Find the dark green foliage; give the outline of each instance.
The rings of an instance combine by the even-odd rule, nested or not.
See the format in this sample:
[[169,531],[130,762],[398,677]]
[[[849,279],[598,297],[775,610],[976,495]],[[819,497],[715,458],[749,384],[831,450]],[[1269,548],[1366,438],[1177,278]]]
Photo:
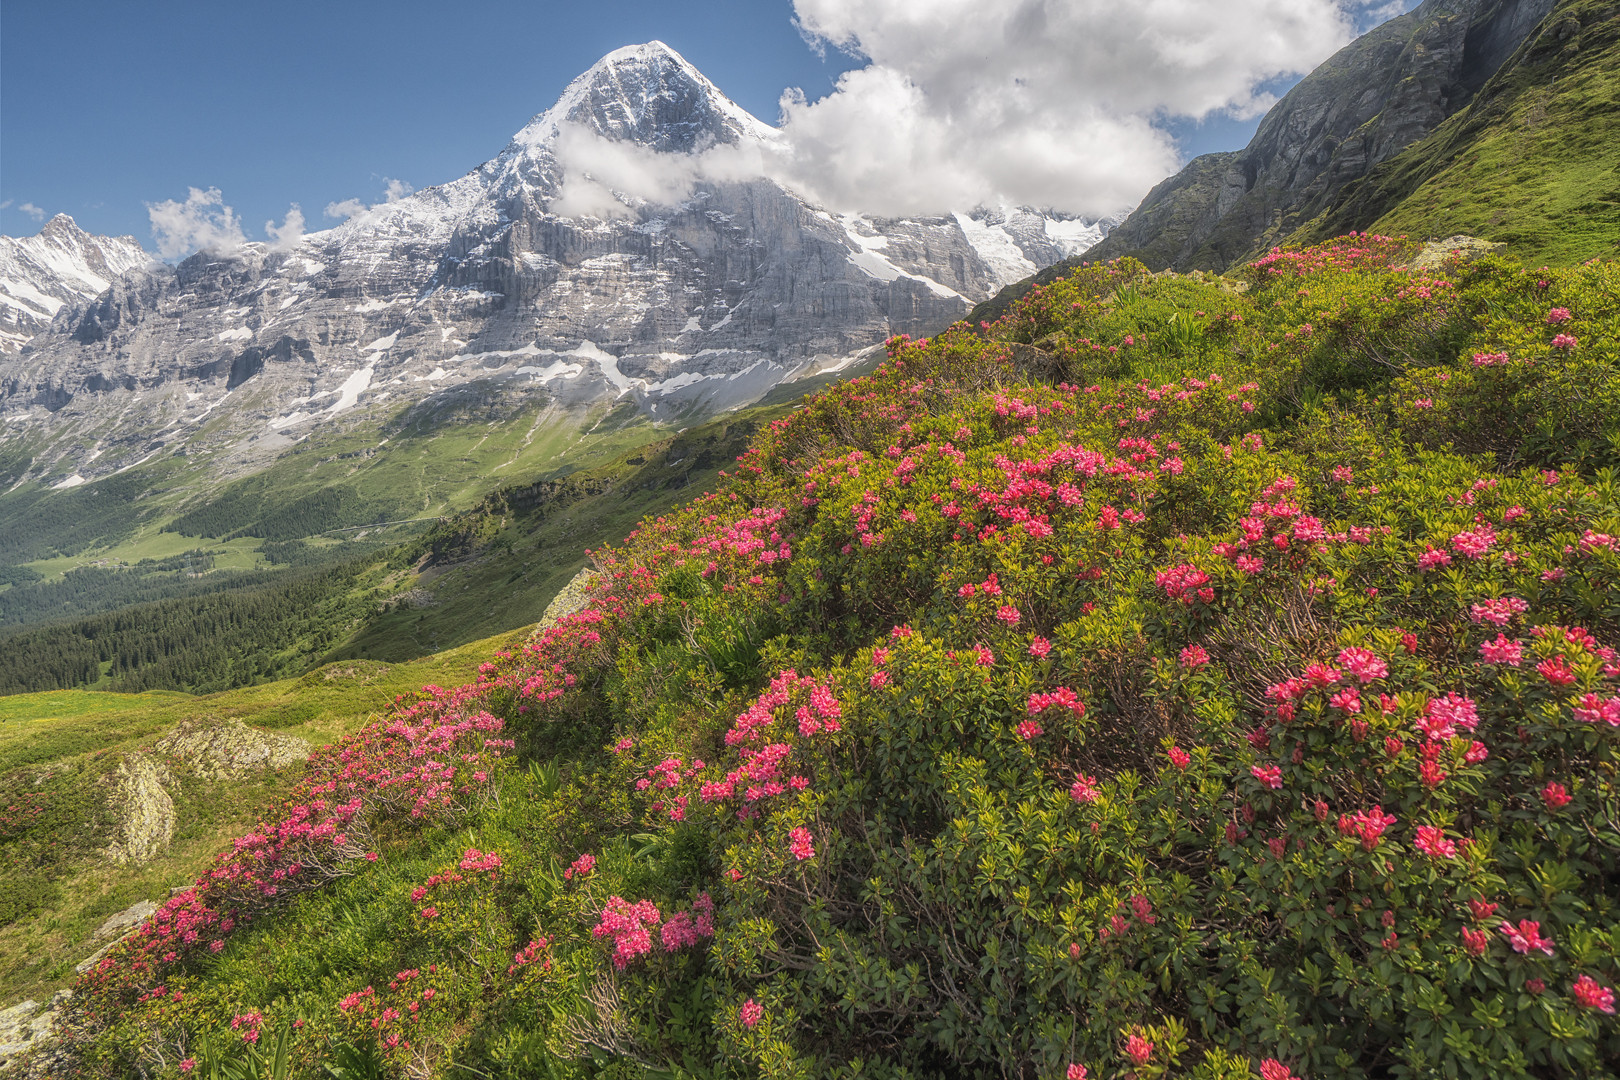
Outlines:
[[[46,490],[32,486],[0,495],[0,564],[14,564],[53,556],[78,554],[92,547],[110,545],[132,534],[140,522],[157,510],[146,506],[171,469],[168,465],[151,465],[130,469],[88,484],[62,490]],[[50,521],[49,529],[41,530],[41,522]]]
[[244,589],[222,591],[209,595],[162,600],[64,624],[21,631],[5,639],[0,654],[0,694],[66,688],[96,683],[105,672],[109,690],[134,691],[159,688],[206,692],[265,681],[303,670],[340,641],[347,624],[363,611],[367,599],[347,589],[358,567],[352,564]]
[[330,530],[388,520],[403,511],[394,500],[367,497],[350,485],[336,485],[320,488],[288,502],[264,474],[235,483],[217,498],[178,517],[164,529],[187,535],[227,538],[246,536],[281,542],[316,535]]

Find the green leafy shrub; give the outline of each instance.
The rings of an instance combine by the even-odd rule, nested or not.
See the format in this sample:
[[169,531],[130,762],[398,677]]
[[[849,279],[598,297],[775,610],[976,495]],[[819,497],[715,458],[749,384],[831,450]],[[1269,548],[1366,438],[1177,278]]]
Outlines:
[[[1531,276],[1502,260],[1407,274],[1400,241],[1354,237],[1258,265],[1249,285],[1148,277],[1130,264],[1089,268],[1031,295],[998,326],[893,342],[883,369],[830,390],[762,431],[722,486],[600,553],[592,601],[454,692],[432,687],[311,766],[344,787],[345,829],[375,838],[376,863],[346,862],[325,886],[291,869],[287,901],[256,897],[256,918],[203,949],[115,953],[88,991],[115,984],[128,1011],[89,1017],[76,1033],[87,1062],[174,1075],[179,1048],[252,1013],[294,1027],[294,1069],[365,1049],[391,1075],[993,1076],[1110,1077],[1558,1077],[1615,1076],[1620,732],[1620,496],[1604,445],[1615,360],[1610,266]],[[338,766],[474,717],[500,721],[529,768],[429,760],[485,794],[440,823],[419,822],[378,800],[390,781]],[[1473,359],[1505,346],[1525,367]]]

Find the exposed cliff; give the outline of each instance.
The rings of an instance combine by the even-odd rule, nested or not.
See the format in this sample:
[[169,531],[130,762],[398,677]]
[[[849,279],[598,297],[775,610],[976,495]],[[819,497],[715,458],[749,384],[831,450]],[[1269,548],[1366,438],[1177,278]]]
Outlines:
[[1262,253],[1330,206],[1347,185],[1430,133],[1465,106],[1552,9],[1554,0],[1427,0],[1411,12],[1383,24],[1342,49],[1293,88],[1267,115],[1244,150],[1202,156],[1155,188],[1119,227],[1081,258],[1092,260],[1134,255],[1153,269],[1224,269]]
[[97,297],[122,275],[151,261],[135,238],[95,236],[80,229],[70,216],[58,213],[33,237],[0,237],[0,353],[15,352],[45,329],[62,308]]
[[[331,230],[306,235],[290,249],[254,243],[107,281],[0,367],[0,402],[10,435],[30,441],[30,479],[67,484],[90,481],[160,455],[209,453],[226,474],[260,467],[309,434],[469,391],[555,403],[565,410],[624,397],[657,419],[687,418],[756,399],[785,378],[836,365],[896,333],[925,334],[948,324],[1003,284],[1089,246],[1102,232],[1015,208],[894,221],[827,212],[747,164],[768,153],[778,133],[742,110],[672,49],[655,42],[614,51],[570,85],[553,107],[537,116],[494,158],[456,180],[377,206]],[[623,191],[616,160],[656,179],[653,192]]]
[[1571,263],[1620,251],[1620,75],[1620,4],[1612,0],[1563,0],[1467,105],[1430,135],[1343,189],[1331,206],[1289,238],[1294,242],[1310,242],[1352,229],[1440,236],[1461,232],[1509,243],[1526,262]]

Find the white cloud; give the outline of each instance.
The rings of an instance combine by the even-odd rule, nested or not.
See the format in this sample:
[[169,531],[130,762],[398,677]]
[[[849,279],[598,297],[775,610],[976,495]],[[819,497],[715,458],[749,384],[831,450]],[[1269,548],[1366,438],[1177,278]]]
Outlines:
[[325,217],[342,220],[346,220],[362,213],[367,209],[367,205],[357,198],[352,198],[328,203],[324,210]]
[[16,207],[21,211],[27,214],[37,222],[43,220],[46,215],[46,211],[30,202],[25,202]]
[[753,144],[719,145],[695,154],[661,153],[632,142],[604,139],[582,125],[562,124],[552,150],[564,169],[563,187],[547,208],[558,215],[607,219],[633,217],[635,207],[644,203],[666,206],[688,199],[699,180],[721,181],[763,176],[768,171],[762,148]]
[[274,251],[286,251],[295,248],[302,238],[305,228],[305,219],[299,204],[292,203],[281,226],[276,226],[273,220],[265,222],[265,231],[271,242],[269,247]]
[[368,205],[358,198],[352,198],[328,203],[324,210],[325,217],[345,221],[358,216],[377,206],[398,201],[413,193],[415,189],[410,183],[398,179],[383,177],[384,185],[384,196],[382,202]]
[[173,200],[146,204],[154,238],[160,256],[165,259],[181,257],[198,250],[222,253],[233,250],[246,242],[239,218],[231,207],[224,204],[219,188],[199,189],[192,187],[184,203]]
[[841,49],[870,63],[841,76],[833,92],[815,103],[792,91],[782,98],[782,119],[791,154],[783,166],[785,180],[832,206],[891,214],[920,213],[997,202],[1038,205],[1097,216],[1130,206],[1179,164],[1176,145],[1156,123],[1169,117],[1254,116],[1273,103],[1259,88],[1271,78],[1308,71],[1350,40],[1357,18],[1383,0],[1155,0],[1022,0],[993,4],[969,0],[794,0],[796,24],[808,41]]

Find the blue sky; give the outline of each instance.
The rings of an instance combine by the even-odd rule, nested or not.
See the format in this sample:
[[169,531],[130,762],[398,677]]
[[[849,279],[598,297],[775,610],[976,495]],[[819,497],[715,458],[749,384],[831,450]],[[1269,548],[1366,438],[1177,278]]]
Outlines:
[[[673,45],[743,107],[774,123],[782,90],[799,86],[812,102],[830,93],[839,74],[865,64],[832,47],[813,52],[794,26],[792,0],[723,0],[701,3],[631,0],[595,4],[469,0],[458,3],[280,0],[125,2],[114,0],[11,1],[0,10],[0,203],[0,232],[20,236],[37,230],[37,213],[67,212],[92,232],[133,235],[151,247],[146,204],[185,197],[188,187],[219,187],[254,239],[264,237],[263,224],[299,202],[312,229],[329,225],[320,208],[345,198],[378,201],[389,178],[421,187],[454,178],[494,155],[530,116],[548,106],[568,81],[614,47],[659,38]],[[1181,156],[1243,145],[1258,121],[1217,114],[1202,122],[1173,122]],[[1278,93],[1298,78],[1287,75],[1263,84]]]

